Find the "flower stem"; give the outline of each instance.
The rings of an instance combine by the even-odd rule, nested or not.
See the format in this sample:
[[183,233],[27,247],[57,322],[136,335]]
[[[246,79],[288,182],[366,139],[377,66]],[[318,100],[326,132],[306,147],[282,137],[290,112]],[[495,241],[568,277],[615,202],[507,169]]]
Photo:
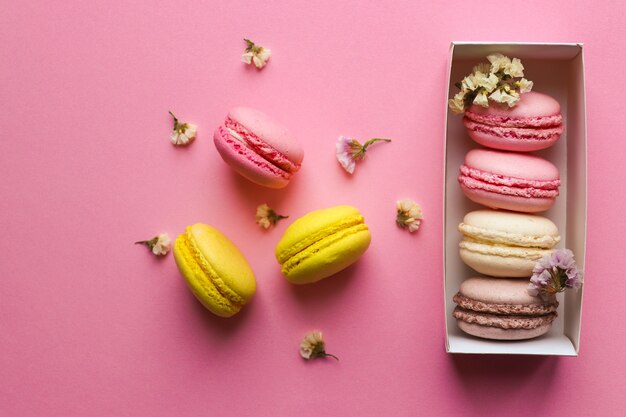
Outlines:
[[340,359],[336,356],[335,355],[324,352],[321,352],[322,356],[327,357],[331,357],[337,360],[338,362],[339,360]]
[[391,142],[391,139],[381,138],[374,138],[369,140],[363,144],[363,150],[365,151],[367,148],[368,147],[376,142],[382,141],[387,142]]
[[167,112],[173,117],[174,123],[174,129],[175,127],[175,130],[178,125],[178,120],[176,116],[170,111]]

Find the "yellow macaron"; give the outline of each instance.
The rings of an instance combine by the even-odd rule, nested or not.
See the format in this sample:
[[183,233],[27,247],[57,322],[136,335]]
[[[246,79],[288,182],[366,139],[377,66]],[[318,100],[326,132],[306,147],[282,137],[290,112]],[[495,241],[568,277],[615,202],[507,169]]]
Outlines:
[[283,236],[277,245],[275,252],[276,257],[282,268],[282,272],[288,281],[295,284],[303,284],[315,282],[328,277],[342,270],[357,261],[367,249],[371,241],[371,235],[362,215],[355,207],[344,205],[313,211],[294,221],[286,230]]
[[211,312],[221,317],[230,317],[237,313],[252,297],[256,291],[256,282],[254,273],[243,255],[235,245],[224,235],[216,229],[208,225],[198,223],[186,228],[186,232],[178,236],[175,242],[173,252],[177,266],[190,289],[199,301]]

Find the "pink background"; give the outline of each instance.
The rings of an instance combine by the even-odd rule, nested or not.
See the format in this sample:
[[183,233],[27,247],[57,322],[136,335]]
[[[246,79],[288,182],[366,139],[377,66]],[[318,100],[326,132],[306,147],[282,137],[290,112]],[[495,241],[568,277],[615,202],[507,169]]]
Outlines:
[[[626,259],[623,253],[626,172],[624,106],[626,7],[624,1],[527,1],[507,7],[502,1],[462,2],[352,2],[320,1],[210,2],[4,1],[0,12],[0,94],[2,98],[0,156],[0,416],[210,416],[433,415],[619,415],[626,406],[624,299]],[[589,205],[586,282],[580,357],[456,356],[445,354],[442,291],[442,170],[443,106],[448,49],[451,40],[585,42],[587,88]],[[282,278],[272,252],[288,221],[265,233],[254,224],[255,206],[265,202],[293,218],[317,208],[348,202],[362,209],[373,234],[372,246],[358,264],[333,278],[304,288],[290,285]],[[160,261],[132,242],[166,231],[174,238],[186,225],[200,221],[215,225],[237,243],[257,274],[258,294],[239,316],[229,320],[215,318],[197,303],[179,276],[171,254]],[[218,158],[211,135],[230,107],[240,103],[258,107],[282,121],[301,138],[306,154],[303,168],[287,189],[269,192],[238,177]],[[334,142],[339,133],[366,139],[375,136],[393,137],[392,144],[376,144],[352,178],[343,172],[334,158]],[[395,199],[409,197],[421,203],[427,218],[418,234],[410,235],[394,226]],[[342,360],[304,362],[297,354],[303,333],[318,328],[324,330],[329,350]],[[199,139],[186,149],[175,148],[167,141],[171,124],[167,110],[199,125]],[[270,64],[261,72],[240,63],[245,36],[273,49]]]

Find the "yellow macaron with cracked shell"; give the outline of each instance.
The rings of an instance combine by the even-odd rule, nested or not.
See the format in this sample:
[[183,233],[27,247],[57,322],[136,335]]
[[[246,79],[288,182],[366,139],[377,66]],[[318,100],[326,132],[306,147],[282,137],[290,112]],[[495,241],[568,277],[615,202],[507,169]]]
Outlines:
[[198,223],[186,228],[186,232],[178,236],[175,242],[173,252],[177,266],[191,291],[204,306],[213,313],[221,317],[230,317],[237,313],[252,297],[256,291],[256,282],[254,274],[250,266],[241,252],[227,237],[215,228],[205,224]]
[[288,281],[295,284],[303,284],[315,282],[328,277],[344,269],[357,261],[368,248],[371,241],[371,234],[359,210],[351,206],[344,205],[313,211],[294,221],[286,230],[283,236],[277,245],[275,252],[276,257],[282,268],[282,272]]

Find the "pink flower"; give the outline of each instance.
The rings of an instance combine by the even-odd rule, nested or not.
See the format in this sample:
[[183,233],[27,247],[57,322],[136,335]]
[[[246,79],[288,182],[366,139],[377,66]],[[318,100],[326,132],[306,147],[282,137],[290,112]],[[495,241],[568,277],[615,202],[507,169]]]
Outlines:
[[336,155],[339,162],[346,171],[351,174],[354,172],[357,162],[361,160],[365,157],[366,149],[374,143],[379,141],[390,142],[392,139],[374,138],[369,140],[362,145],[355,139],[344,136],[339,136],[336,145]]
[[540,259],[535,265],[528,289],[529,295],[538,296],[546,300],[558,293],[564,291],[568,288],[577,289],[582,285],[582,276],[576,265],[573,252],[568,249],[559,249]]

